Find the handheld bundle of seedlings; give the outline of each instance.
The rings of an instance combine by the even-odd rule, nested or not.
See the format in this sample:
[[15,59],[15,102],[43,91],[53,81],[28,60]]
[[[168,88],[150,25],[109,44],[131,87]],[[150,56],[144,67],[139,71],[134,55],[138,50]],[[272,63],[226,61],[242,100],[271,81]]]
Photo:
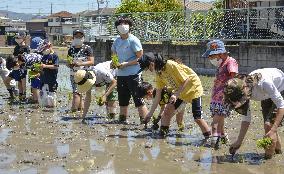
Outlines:
[[256,145],[258,148],[268,149],[272,144],[272,139],[270,138],[264,138],[257,140]]

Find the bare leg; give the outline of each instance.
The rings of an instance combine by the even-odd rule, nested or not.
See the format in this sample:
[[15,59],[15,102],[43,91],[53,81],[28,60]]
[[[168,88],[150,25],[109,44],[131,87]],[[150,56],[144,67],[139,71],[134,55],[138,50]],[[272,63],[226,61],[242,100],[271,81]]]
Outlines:
[[184,124],[183,120],[184,112],[186,110],[183,110],[179,112],[176,114],[176,119],[177,125],[180,125]]
[[71,110],[73,111],[77,111],[80,106],[81,102],[81,98],[80,94],[74,92],[73,94],[72,105]]
[[223,130],[224,117],[219,115],[214,115],[213,118],[213,120],[211,124],[212,128],[212,134],[213,136],[217,136],[222,133],[224,129]]
[[34,102],[38,102],[40,97],[40,94],[39,89],[33,88],[32,89],[32,94],[33,100]]
[[128,116],[128,106],[120,106],[120,110],[119,121],[124,121],[122,122],[126,121],[126,119]]
[[92,98],[91,100],[91,89],[88,91],[87,91],[84,103],[85,108],[84,106],[82,117],[85,118],[85,116],[86,116],[89,109]]
[[147,105],[143,105],[139,107],[138,106],[138,111],[140,119],[141,124],[143,124],[143,121],[146,116],[148,112],[148,110],[146,106]]
[[195,119],[195,121],[199,126],[203,134],[211,131],[210,130],[210,129],[207,123],[204,119]]
[[116,105],[116,101],[108,101],[106,102],[106,106],[107,114],[109,119],[113,119],[115,116]]

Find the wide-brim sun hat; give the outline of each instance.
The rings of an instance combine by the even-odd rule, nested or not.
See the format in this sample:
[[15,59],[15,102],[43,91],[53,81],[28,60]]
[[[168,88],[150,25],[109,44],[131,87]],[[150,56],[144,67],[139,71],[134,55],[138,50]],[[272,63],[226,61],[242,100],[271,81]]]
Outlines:
[[225,53],[227,52],[225,48],[224,42],[220,40],[213,40],[207,43],[207,49],[203,55],[201,56],[207,58],[208,56],[213,55]]
[[96,77],[93,71],[79,70],[74,74],[74,80],[77,85],[77,89],[79,93],[84,93],[90,90],[95,83],[96,81]]

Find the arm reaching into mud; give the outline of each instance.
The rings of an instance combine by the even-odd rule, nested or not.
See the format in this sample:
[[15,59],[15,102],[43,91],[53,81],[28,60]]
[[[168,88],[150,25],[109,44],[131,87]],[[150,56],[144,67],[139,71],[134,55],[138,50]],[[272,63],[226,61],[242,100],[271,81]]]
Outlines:
[[234,155],[236,152],[240,147],[244,139],[250,124],[250,122],[246,121],[242,121],[240,131],[238,137],[238,139],[230,146],[229,150],[230,154]]
[[156,91],[156,95],[153,101],[151,108],[149,112],[144,119],[144,123],[147,124],[150,120],[153,115],[153,114],[155,111],[161,99],[161,95],[162,89],[157,89]]

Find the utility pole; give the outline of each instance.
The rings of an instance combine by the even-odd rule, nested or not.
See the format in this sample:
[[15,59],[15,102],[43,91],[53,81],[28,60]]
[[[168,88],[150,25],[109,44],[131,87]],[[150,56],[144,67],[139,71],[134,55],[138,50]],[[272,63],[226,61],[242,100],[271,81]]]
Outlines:
[[6,15],[7,19],[9,17],[8,12],[8,4],[6,7],[7,14]]
[[51,9],[50,13],[53,14],[53,3],[51,3],[51,7],[50,5]]
[[99,11],[100,5],[99,3],[101,3],[99,1],[101,0],[97,0],[97,4],[98,12],[99,15]]

